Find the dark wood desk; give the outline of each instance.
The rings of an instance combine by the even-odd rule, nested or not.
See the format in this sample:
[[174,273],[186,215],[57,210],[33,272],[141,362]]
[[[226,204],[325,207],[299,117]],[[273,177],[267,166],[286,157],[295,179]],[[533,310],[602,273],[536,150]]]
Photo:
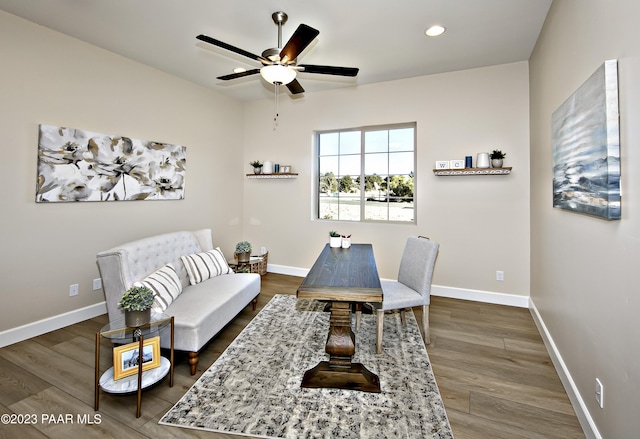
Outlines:
[[380,392],[380,385],[378,376],[359,363],[352,363],[352,358],[355,352],[355,336],[351,328],[351,303],[361,306],[363,302],[381,303],[383,299],[381,286],[371,244],[354,244],[348,249],[332,248],[327,244],[297,291],[297,297],[303,299],[313,299],[331,302],[330,328],[325,350],[330,356],[329,362],[323,361],[313,368],[305,372],[302,382],[302,387],[315,388],[321,387],[340,388],[373,392]]

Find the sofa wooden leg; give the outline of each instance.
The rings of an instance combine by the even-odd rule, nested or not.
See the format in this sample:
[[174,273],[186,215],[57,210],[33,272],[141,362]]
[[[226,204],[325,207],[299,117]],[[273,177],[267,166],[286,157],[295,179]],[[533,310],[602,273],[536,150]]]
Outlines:
[[257,297],[252,300],[252,310],[255,311],[257,306],[258,301],[258,297]]
[[197,366],[199,358],[198,357],[198,352],[189,352],[188,355],[188,363],[190,367],[190,372],[192,376],[196,374]]

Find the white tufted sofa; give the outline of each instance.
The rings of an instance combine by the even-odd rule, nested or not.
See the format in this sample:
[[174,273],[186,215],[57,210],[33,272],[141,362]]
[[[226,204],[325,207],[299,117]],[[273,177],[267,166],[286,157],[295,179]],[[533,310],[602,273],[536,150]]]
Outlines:
[[[174,315],[175,325],[174,349],[188,352],[191,374],[195,375],[198,358],[198,351],[245,307],[252,302],[255,310],[261,284],[259,273],[235,273],[216,276],[195,285],[190,285],[187,272],[180,258],[181,256],[213,250],[211,229],[204,229],[197,231],[183,231],[164,234],[138,240],[98,253],[97,260],[102,280],[110,323],[123,318],[123,313],[117,306],[124,291],[153,272],[169,263],[174,264],[183,288],[182,293],[170,304],[164,314]],[[166,348],[170,346],[169,334],[163,334],[160,345]]]

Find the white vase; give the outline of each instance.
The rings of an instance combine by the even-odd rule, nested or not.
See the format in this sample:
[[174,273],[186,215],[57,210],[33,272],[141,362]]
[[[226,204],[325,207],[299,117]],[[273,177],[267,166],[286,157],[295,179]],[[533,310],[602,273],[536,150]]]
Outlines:
[[489,168],[490,166],[489,158],[489,154],[487,153],[478,153],[476,163],[476,167],[479,168]]
[[339,235],[338,237],[330,237],[330,247],[335,248],[340,248],[342,245],[342,239]]
[[263,173],[266,174],[272,174],[273,172],[273,165],[271,161],[268,160],[264,162],[263,167]]
[[342,248],[346,249],[350,247],[351,245],[351,238],[342,238],[341,243]]

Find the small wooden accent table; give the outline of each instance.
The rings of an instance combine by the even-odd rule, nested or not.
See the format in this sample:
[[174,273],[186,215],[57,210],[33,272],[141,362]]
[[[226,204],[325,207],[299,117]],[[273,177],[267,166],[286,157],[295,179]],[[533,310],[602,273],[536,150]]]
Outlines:
[[352,358],[355,352],[355,336],[351,328],[351,302],[359,307],[365,302],[382,303],[383,295],[371,244],[352,244],[350,248],[332,248],[327,244],[297,291],[297,297],[301,299],[312,299],[331,302],[330,328],[325,350],[330,356],[329,361],[323,361],[313,368],[305,372],[301,387],[311,388],[328,387],[380,393],[379,377],[360,363],[352,363]]

